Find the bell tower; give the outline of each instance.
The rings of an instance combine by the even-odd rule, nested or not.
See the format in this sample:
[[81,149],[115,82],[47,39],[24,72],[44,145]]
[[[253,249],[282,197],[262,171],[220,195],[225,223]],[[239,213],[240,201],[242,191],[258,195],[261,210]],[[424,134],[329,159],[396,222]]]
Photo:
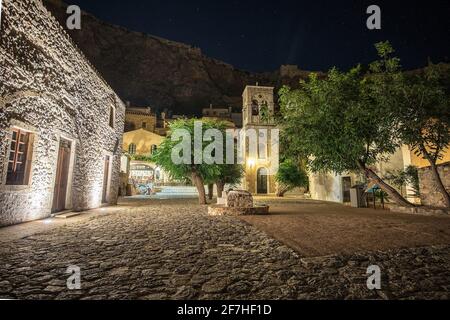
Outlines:
[[275,132],[271,129],[276,129],[274,118],[274,87],[257,86],[246,86],[243,93],[243,129],[244,131],[243,150],[245,173],[243,180],[242,187],[253,194],[272,194],[276,193],[275,174],[271,169],[278,166],[278,144],[274,150],[271,143]]
[[274,120],[272,120],[274,112],[274,87],[257,86],[246,86],[246,87],[243,93],[243,126],[250,125],[270,124]]

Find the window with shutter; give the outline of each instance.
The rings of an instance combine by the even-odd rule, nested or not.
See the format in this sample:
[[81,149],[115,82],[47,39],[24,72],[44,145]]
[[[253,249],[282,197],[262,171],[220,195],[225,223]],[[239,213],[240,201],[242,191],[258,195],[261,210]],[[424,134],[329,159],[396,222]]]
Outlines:
[[30,176],[32,155],[33,138],[33,134],[19,129],[13,129],[12,134],[11,141],[8,153],[8,164],[6,184],[9,185],[28,185]]

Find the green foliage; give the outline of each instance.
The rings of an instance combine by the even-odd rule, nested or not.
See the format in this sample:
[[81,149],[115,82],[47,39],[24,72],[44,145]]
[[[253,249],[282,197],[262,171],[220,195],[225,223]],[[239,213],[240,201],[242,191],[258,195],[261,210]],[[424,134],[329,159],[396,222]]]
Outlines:
[[393,109],[392,111],[398,119],[398,124],[397,126],[401,141],[411,147],[418,155],[431,162],[435,163],[443,157],[444,153],[450,144],[450,97],[446,80],[449,70],[445,70],[442,66],[430,64],[422,73],[405,74],[396,77],[394,81],[397,94],[391,96]]
[[[155,154],[150,157],[152,161],[164,169],[174,179],[180,180],[189,178],[194,170],[206,181],[212,180],[220,174],[220,164],[207,164],[203,162],[202,164],[194,164],[194,156],[195,152],[194,143],[194,123],[199,119],[180,119],[171,123],[170,128],[170,132],[174,132],[179,129],[183,129],[189,131],[191,138],[191,148],[192,152],[191,157],[191,164],[175,164],[172,160],[172,149],[181,142],[181,138],[178,140],[172,141],[172,137],[170,133],[160,145]],[[202,127],[202,135],[209,129],[217,129],[224,131],[226,127],[226,124],[222,122],[214,120],[201,120],[203,124]],[[209,145],[210,141],[203,141],[202,150],[196,150],[203,153],[205,147]]]
[[291,190],[297,187],[308,187],[308,176],[306,170],[298,162],[288,159],[280,164],[279,169],[276,175],[276,181],[281,185],[283,189]]
[[413,166],[409,166],[402,170],[397,170],[388,172],[386,176],[386,180],[387,180],[399,189],[401,189],[409,185],[413,190],[415,195],[419,197],[419,180],[418,171],[417,167]]
[[297,154],[301,154],[309,159],[309,167],[314,171],[333,171],[339,173],[346,171],[358,170],[360,163],[367,165],[386,159],[388,155],[393,153],[400,144],[392,138],[395,134],[392,129],[394,121],[393,117],[385,112],[385,105],[378,103],[372,97],[372,83],[363,73],[360,65],[347,72],[342,72],[334,68],[329,72],[327,79],[319,79],[316,74],[311,74],[307,81],[301,81],[299,89],[293,90],[284,86],[280,91],[280,101],[282,118],[281,126],[284,131],[283,135],[291,137],[291,148]]
[[260,117],[263,122],[267,123],[272,121],[273,117],[271,114],[267,104],[267,102],[263,102],[261,106],[259,111],[260,113]]
[[230,165],[226,165],[226,164],[220,167],[221,172],[218,180],[219,180],[225,184],[228,184],[234,186],[240,183],[242,177],[244,173],[244,167],[241,165],[236,164]]
[[[172,141],[172,135],[167,136],[158,148],[155,154],[150,157],[150,160],[163,168],[172,178],[177,180],[190,179],[193,169],[203,178],[205,184],[212,183],[219,181],[224,181],[224,183],[235,184],[239,182],[243,174],[243,166],[235,164],[207,164],[203,162],[202,164],[174,164],[172,160],[172,150],[181,140]],[[191,150],[194,150],[194,123],[199,119],[179,119],[170,124],[170,132],[180,129],[185,129],[191,134]],[[217,129],[221,131],[224,138],[227,125],[225,122],[214,120],[201,120],[203,124],[202,129],[202,135],[209,129]],[[203,147],[201,152],[212,142],[203,140]],[[194,163],[194,152],[192,152],[191,163]],[[225,148],[226,144],[224,142],[224,156],[225,158]]]
[[148,162],[152,162],[152,156],[146,155],[132,154],[134,155],[130,155],[131,160],[140,161]]

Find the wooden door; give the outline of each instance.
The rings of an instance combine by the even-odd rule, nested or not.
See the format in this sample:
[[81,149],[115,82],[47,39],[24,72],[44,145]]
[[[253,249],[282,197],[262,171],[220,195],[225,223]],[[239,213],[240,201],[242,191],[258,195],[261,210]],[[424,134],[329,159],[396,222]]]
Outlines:
[[105,156],[104,163],[104,173],[103,186],[102,201],[103,203],[107,203],[108,201],[107,193],[108,189],[109,175],[110,157],[109,156]]
[[343,177],[342,180],[343,199],[343,202],[346,203],[351,201],[350,197],[351,181],[351,177]]
[[55,182],[53,202],[52,211],[53,213],[63,211],[66,209],[66,201],[67,191],[69,176],[69,171],[71,151],[71,142],[63,139],[61,139],[60,142],[58,155],[56,177]]
[[257,172],[257,194],[266,194],[268,193],[268,189],[267,185],[268,183],[267,174],[267,170],[264,168],[260,168]]

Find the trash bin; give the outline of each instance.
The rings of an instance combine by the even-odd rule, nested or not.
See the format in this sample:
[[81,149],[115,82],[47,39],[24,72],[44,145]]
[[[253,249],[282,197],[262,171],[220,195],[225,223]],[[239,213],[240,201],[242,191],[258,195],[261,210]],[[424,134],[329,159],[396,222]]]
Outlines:
[[350,190],[350,198],[351,206],[356,208],[360,208],[365,207],[364,196],[364,186],[362,185],[354,185]]

